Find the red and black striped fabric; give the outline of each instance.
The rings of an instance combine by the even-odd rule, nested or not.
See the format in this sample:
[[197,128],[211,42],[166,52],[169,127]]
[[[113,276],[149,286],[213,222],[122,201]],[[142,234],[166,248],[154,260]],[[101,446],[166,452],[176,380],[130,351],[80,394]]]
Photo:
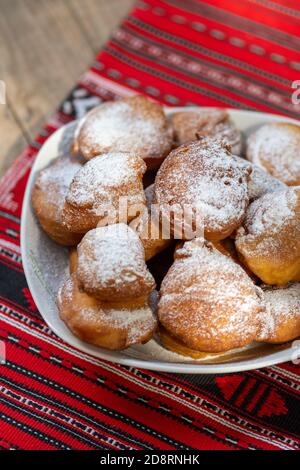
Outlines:
[[96,359],[72,348],[54,335],[45,324],[35,306],[25,281],[20,256],[20,217],[23,195],[30,169],[38,150],[49,135],[61,125],[83,114],[91,107],[102,101],[134,93],[144,93],[168,105],[212,105],[260,110],[300,117],[299,106],[291,104],[292,82],[300,76],[300,4],[292,0],[164,0],[139,1],[101,53],[33,143],[22,153],[2,180],[0,188],[0,335],[2,349],[6,348],[6,363],[0,366],[0,446],[4,449],[268,449],[299,449],[299,369],[296,364],[288,363],[261,370],[222,376],[190,376],[151,372],[120,366]]

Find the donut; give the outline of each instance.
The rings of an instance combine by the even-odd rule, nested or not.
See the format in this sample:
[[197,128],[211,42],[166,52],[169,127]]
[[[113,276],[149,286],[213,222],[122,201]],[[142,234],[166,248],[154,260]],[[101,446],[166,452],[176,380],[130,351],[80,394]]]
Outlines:
[[268,343],[283,343],[298,338],[300,335],[300,283],[290,283],[289,285],[281,287],[267,286],[262,286],[266,305],[265,326],[262,330],[258,340]]
[[82,340],[96,346],[111,350],[121,350],[135,344],[145,343],[151,339],[155,331],[157,323],[146,298],[134,299],[128,302],[119,303],[115,302],[102,302],[84,292],[79,290],[76,275],[72,274],[64,283],[58,292],[57,303],[60,317],[74,334]]
[[145,261],[145,256],[142,243],[138,235],[128,226],[124,224],[117,224],[97,228],[90,231],[85,235],[77,248],[78,255],[77,268],[77,276],[79,288],[83,290],[88,294],[102,301],[109,301],[114,300],[123,301],[147,295],[155,288],[155,282],[153,277],[148,270]]
[[284,190],[266,194],[253,202],[249,206],[243,226],[238,229],[235,242],[237,250],[244,264],[266,284],[282,285],[292,281],[300,280],[300,187],[290,187]]
[[163,281],[161,286],[158,307],[158,317],[160,322],[169,335],[191,350],[216,353],[246,346],[257,338],[262,327],[262,319],[265,309],[261,291],[251,280],[242,268],[230,258],[222,254],[211,244],[197,238],[186,243],[182,249],[177,250],[175,260]]
[[112,152],[129,152],[136,153],[142,157],[145,161],[148,169],[159,167],[161,162],[171,149],[173,144],[173,133],[161,106],[140,95],[136,95],[131,97],[104,103],[88,112],[79,126],[75,134],[73,150],[83,156],[86,160],[90,160],[96,156]]
[[231,152],[235,155],[240,155],[242,150],[242,135],[230,118],[227,110],[214,108],[212,110],[186,111],[178,112],[171,115],[171,121],[173,128],[175,141],[177,145],[187,144],[195,140],[200,136],[211,136],[230,145],[231,147]]
[[32,194],[31,198],[34,211],[43,229],[51,239],[60,244],[65,245],[75,245],[80,241],[81,235],[64,226],[62,214],[65,199],[70,183],[77,172],[82,168],[82,164],[79,159],[71,158],[68,154],[55,159],[45,168],[40,171],[36,179],[32,190]]
[[[85,233],[91,229],[95,228],[100,222],[107,223],[114,223],[119,222],[120,198],[126,198],[126,202],[128,207],[128,213],[125,213],[125,223],[136,217],[136,213],[140,213],[146,202],[143,188],[142,179],[146,166],[143,160],[136,155],[127,153],[110,153],[95,158],[85,164],[76,175],[73,180],[66,195],[63,211],[63,221],[67,230],[72,230],[77,233]],[[137,210],[133,210],[136,206]]]
[[[176,238],[194,238],[187,234],[182,226],[203,229],[204,224],[204,236],[209,240],[218,240],[228,237],[242,222],[249,202],[248,191],[248,182],[251,172],[251,168],[245,164],[241,165],[238,159],[230,154],[227,146],[210,137],[204,137],[199,140],[173,150],[164,161],[157,173],[154,185],[154,202],[159,204],[163,220],[169,220],[171,225],[171,233]],[[180,237],[176,233],[175,224],[171,213],[173,207],[175,211],[181,210],[182,215],[188,209],[192,213],[190,225],[186,216],[181,226],[178,222],[179,218],[177,211],[177,225],[180,229]]]
[[300,126],[294,124],[282,122],[277,122],[264,125],[248,137],[247,142],[246,155],[247,159],[264,169],[271,175],[289,186],[295,186],[300,184]]
[[145,191],[146,202],[147,206],[141,214],[137,218],[130,222],[130,227],[134,229],[140,238],[144,248],[146,262],[161,252],[171,244],[171,240],[169,238],[165,239],[163,236],[161,226],[159,219],[159,212],[155,217],[155,211],[150,212],[153,202],[154,185],[152,183]]

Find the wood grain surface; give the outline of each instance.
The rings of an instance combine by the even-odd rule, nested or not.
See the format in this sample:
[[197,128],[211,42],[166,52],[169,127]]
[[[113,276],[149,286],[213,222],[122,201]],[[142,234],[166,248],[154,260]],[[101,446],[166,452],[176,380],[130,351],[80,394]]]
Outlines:
[[80,75],[90,64],[95,54],[105,42],[113,30],[134,4],[134,0],[0,0],[0,80],[4,80],[6,87],[6,104],[0,104],[0,176],[4,173],[13,160],[27,143],[33,138],[38,130],[68,92]]

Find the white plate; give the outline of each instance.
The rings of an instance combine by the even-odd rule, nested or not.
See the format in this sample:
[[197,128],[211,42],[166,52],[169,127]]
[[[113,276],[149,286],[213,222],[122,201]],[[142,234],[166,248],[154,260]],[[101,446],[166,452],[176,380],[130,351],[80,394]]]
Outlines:
[[[38,172],[69,147],[74,128],[74,122],[58,130],[48,139],[40,150],[34,164],[28,181],[23,204],[21,226],[21,250],[24,269],[27,281],[33,297],[40,312],[47,324],[61,339],[80,350],[91,355],[117,363],[141,368],[176,373],[203,374],[235,372],[259,368],[284,362],[295,358],[295,348],[290,344],[278,346],[253,345],[249,348],[220,356],[218,360],[208,357],[204,360],[193,360],[167,352],[153,339],[145,345],[135,346],[119,352],[113,352],[98,348],[80,340],[71,333],[59,317],[56,305],[56,293],[61,282],[66,277],[68,270],[68,250],[51,241],[41,229],[33,213],[31,205],[31,190],[35,179]],[[256,112],[228,109],[229,114],[239,129],[247,134],[256,127],[268,122],[276,121],[299,122],[281,116]],[[197,109],[198,108],[170,108],[165,110],[168,114],[178,111],[185,111]]]

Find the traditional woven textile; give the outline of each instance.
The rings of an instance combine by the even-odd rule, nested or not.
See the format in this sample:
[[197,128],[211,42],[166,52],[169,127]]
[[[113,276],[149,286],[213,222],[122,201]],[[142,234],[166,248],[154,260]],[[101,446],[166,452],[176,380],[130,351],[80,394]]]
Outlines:
[[218,376],[200,376],[178,375],[139,370],[102,361],[74,349],[53,334],[37,311],[24,277],[20,253],[20,216],[24,191],[31,167],[39,149],[52,132],[62,125],[83,115],[87,110],[103,101],[136,93],[145,94],[169,106],[202,105],[267,111],[300,118],[299,106],[292,103],[292,81],[300,77],[300,3],[290,0],[167,0],[147,0],[137,2],[135,7],[33,143],[18,158],[2,180],[0,188],[0,337],[2,350],[6,349],[6,363],[0,366],[0,446],[4,449],[225,449],[299,449],[299,365],[287,363],[255,371]]

